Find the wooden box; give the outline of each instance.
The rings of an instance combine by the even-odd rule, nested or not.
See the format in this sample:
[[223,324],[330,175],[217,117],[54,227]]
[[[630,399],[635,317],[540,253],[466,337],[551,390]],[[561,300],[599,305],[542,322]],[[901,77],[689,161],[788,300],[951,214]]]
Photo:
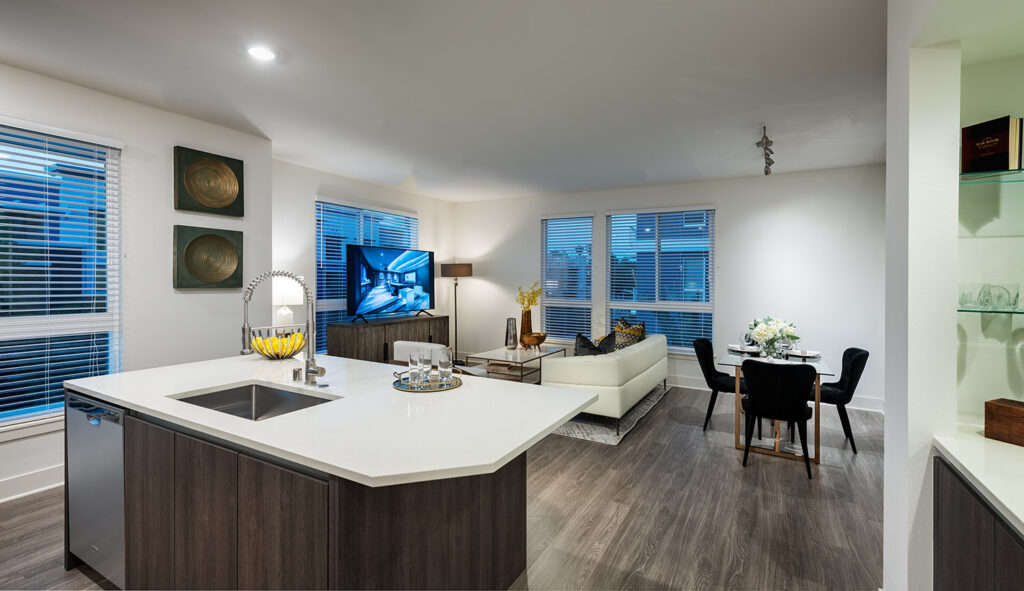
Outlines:
[[985,406],[985,437],[1019,445],[1024,446],[1024,402],[1005,398],[986,401]]

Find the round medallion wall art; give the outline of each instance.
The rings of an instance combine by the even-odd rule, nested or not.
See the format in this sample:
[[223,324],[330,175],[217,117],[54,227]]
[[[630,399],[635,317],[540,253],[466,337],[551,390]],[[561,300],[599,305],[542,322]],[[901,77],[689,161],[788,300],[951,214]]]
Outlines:
[[[180,146],[174,146],[174,209],[238,218],[244,216],[243,161]],[[176,289],[215,288],[242,288],[243,235],[240,231],[179,225],[174,225],[173,284]]]

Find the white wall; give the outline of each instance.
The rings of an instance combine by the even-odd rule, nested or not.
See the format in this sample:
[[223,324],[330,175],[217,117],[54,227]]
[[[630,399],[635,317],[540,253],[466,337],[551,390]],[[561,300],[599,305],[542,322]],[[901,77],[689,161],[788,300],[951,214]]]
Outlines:
[[[965,186],[960,190],[959,224],[959,255],[958,278],[961,284],[1007,284],[1019,288],[1024,285],[1024,262],[1019,255],[1024,245],[1024,183]],[[1024,401],[1024,361],[1020,355],[1024,340],[1024,316],[980,314],[959,314],[957,319],[958,355],[957,361],[960,421],[978,425],[983,424],[984,401],[1001,396]],[[973,64],[963,67],[961,90],[961,125],[969,125],[1009,114],[1016,116],[1024,115],[1024,79],[1019,75],[1024,69],[1024,56],[991,62]]]
[[[263,139],[39,75],[0,65],[0,115],[70,130],[117,139],[125,144],[122,169],[123,325],[124,369],[130,370],[237,354],[240,344],[241,290],[175,290],[172,286],[172,228],[176,223],[244,231],[243,281],[271,267],[271,143]],[[173,147],[177,144],[242,159],[245,166],[245,218],[237,218],[175,211],[173,207]],[[0,481],[52,468],[61,437],[33,437],[16,450],[7,443],[0,443]],[[252,309],[254,323],[270,323],[270,289],[256,295]],[[25,465],[24,457],[39,458]]]
[[[299,273],[315,286],[315,197],[322,196],[372,208],[377,207],[417,214],[419,221],[419,244],[422,249],[435,251],[435,262],[445,262],[451,257],[456,231],[451,222],[454,210],[454,204],[383,186],[346,178],[283,161],[274,160],[272,185],[273,215],[273,268]],[[436,282],[436,311],[441,314],[447,313],[451,286],[449,280],[438,278]],[[295,322],[305,322],[304,310],[293,307]]]
[[910,49],[935,0],[890,0],[888,15],[886,239],[886,370],[883,547],[883,585],[885,589],[927,589],[932,587],[932,528],[931,443],[933,435],[955,428],[956,392],[955,290],[960,49]]
[[[463,260],[474,262],[474,277],[460,283],[460,350],[468,353],[502,345],[505,318],[520,316],[513,298],[516,285],[528,285],[540,277],[540,218],[546,214],[596,213],[594,283],[596,296],[601,297],[606,276],[604,211],[709,204],[717,209],[717,270],[714,342],[719,353],[727,343],[736,342],[752,317],[771,314],[797,323],[807,347],[820,350],[839,369],[843,348],[859,345],[872,353],[853,406],[881,409],[883,395],[884,341],[884,166],[876,166],[566,194],[529,198],[459,204],[456,209],[457,233],[456,254]],[[670,383],[703,387],[699,369],[693,357],[678,356],[670,362]],[[605,334],[606,319],[595,332]]]

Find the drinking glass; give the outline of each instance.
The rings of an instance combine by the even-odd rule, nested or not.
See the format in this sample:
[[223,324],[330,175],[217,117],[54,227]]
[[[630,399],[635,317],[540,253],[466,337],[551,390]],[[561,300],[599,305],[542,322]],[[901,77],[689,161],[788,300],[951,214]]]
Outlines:
[[438,363],[439,381],[443,383],[452,381],[452,363],[449,349],[446,348],[439,351]]
[[432,369],[432,354],[430,350],[426,349],[420,349],[419,353],[420,363],[420,380],[422,383],[426,383],[430,381]]
[[421,359],[419,350],[412,350],[409,355],[409,382],[413,384],[421,382],[420,372],[421,368]]

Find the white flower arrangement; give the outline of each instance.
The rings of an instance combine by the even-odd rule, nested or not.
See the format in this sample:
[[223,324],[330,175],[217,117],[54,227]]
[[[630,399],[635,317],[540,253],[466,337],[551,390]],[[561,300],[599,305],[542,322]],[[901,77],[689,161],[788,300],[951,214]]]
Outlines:
[[766,349],[774,350],[777,344],[781,342],[794,343],[800,339],[796,332],[795,325],[784,320],[768,317],[754,319],[749,325],[749,334],[751,339]]

